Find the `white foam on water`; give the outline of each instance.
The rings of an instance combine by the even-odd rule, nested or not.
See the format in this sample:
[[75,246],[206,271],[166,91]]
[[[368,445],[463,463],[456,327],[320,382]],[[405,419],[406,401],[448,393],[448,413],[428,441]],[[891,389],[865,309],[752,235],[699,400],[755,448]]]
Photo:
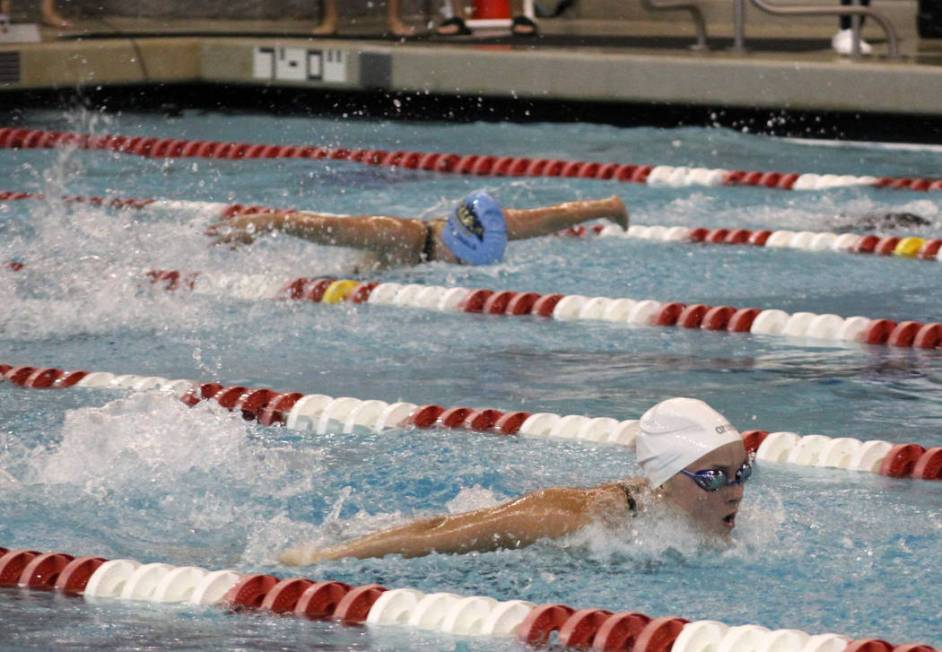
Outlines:
[[254,434],[256,427],[209,401],[191,408],[175,398],[159,392],[145,392],[114,400],[101,407],[87,407],[67,411],[60,441],[51,447],[34,451],[29,482],[43,485],[45,490],[88,509],[93,505],[104,523],[121,523],[115,533],[123,537],[161,542],[161,546],[193,546],[194,536],[241,550],[248,532],[266,526],[285,498],[316,493],[316,477],[323,473],[321,449],[260,441]]
[[585,548],[592,557],[602,560],[619,557],[648,562],[666,561],[677,557],[715,559],[718,552],[721,556],[752,557],[767,557],[774,549],[785,515],[780,498],[773,493],[763,490],[748,493],[737,516],[736,527],[728,540],[704,532],[683,515],[664,505],[653,504],[636,516],[617,526],[597,522],[562,540],[561,545],[570,548]]
[[[0,242],[0,260],[19,260],[27,265],[21,272],[0,271],[0,299],[6,309],[0,313],[0,331],[14,338],[28,340],[60,335],[109,333],[115,330],[187,330],[206,326],[206,299],[201,300],[185,290],[170,292],[152,285],[144,273],[151,269],[207,272],[240,277],[248,273],[264,276],[276,284],[301,276],[349,275],[359,255],[349,250],[319,246],[278,234],[259,239],[254,246],[234,249],[213,245],[203,232],[209,224],[202,218],[183,214],[157,221],[143,219],[147,214],[78,204],[66,205],[56,201],[31,202],[27,227],[18,228]],[[238,300],[223,295],[213,298],[212,306]]]
[[446,503],[446,508],[450,514],[457,514],[496,506],[505,501],[495,494],[492,490],[484,488],[479,485],[475,485],[471,487],[462,487],[454,498]]
[[[287,548],[303,546],[317,550],[337,545],[356,538],[439,514],[434,512],[406,515],[400,512],[372,514],[361,509],[348,518],[340,518],[341,509],[350,499],[353,493],[352,488],[346,486],[340,493],[327,516],[320,523],[300,522],[281,514],[271,519],[269,527],[251,533],[244,557],[246,563],[271,564],[278,553]],[[448,514],[456,514],[494,506],[502,502],[492,491],[476,485],[463,488],[446,505]]]
[[[247,274],[262,275],[276,284],[301,276],[350,275],[359,264],[362,273],[371,273],[363,254],[350,249],[320,246],[276,232],[258,238],[253,246],[216,246],[204,232],[211,222],[198,208],[172,210],[118,209],[81,203],[66,203],[57,198],[76,193],[70,183],[74,179],[103,173],[94,169],[104,152],[93,156],[70,148],[56,149],[54,162],[42,170],[25,163],[23,168],[46,199],[10,203],[6,206],[0,248],[0,332],[9,337],[26,341],[50,337],[108,333],[123,330],[169,330],[192,331],[212,322],[205,313],[237,299],[192,297],[187,291],[170,292],[152,286],[144,273],[153,269],[241,276]],[[80,112],[68,116],[74,130],[93,133],[108,126],[108,121]],[[14,259],[27,265],[24,270],[12,273],[1,264]],[[161,170],[170,182],[180,171],[177,163]],[[130,185],[114,189],[110,196],[124,197]],[[220,199],[225,202],[245,201],[245,197]]]
[[278,554],[289,548],[303,547],[318,550],[334,546],[373,533],[405,524],[424,515],[405,515],[399,512],[372,514],[361,509],[346,519],[340,517],[340,509],[350,498],[353,490],[349,487],[344,487],[328,515],[319,523],[294,520],[282,512],[267,519],[265,528],[258,528],[248,533],[248,539],[242,558],[245,563],[259,565],[275,565]]

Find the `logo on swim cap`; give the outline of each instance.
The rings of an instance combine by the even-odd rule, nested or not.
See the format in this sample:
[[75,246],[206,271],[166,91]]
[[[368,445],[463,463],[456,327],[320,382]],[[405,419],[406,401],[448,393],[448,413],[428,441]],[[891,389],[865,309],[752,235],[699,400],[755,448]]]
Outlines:
[[483,225],[473,210],[465,204],[461,203],[455,208],[455,217],[462,226],[479,240],[483,241],[485,230]]
[[463,199],[450,214],[446,225],[442,232],[442,241],[461,262],[473,265],[483,265],[501,262],[507,242],[506,226],[503,209],[491,196],[482,191],[476,191]]

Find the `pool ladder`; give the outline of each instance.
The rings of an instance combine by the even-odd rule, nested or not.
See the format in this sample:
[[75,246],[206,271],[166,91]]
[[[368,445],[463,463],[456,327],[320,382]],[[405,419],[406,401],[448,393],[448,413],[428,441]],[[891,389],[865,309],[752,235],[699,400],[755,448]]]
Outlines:
[[[834,7],[807,5],[784,6],[767,0],[750,0],[755,7],[772,15],[787,17],[792,16],[850,16],[852,21],[852,57],[860,57],[860,40],[861,18],[870,16],[883,30],[887,38],[888,57],[899,58],[898,36],[891,22],[881,14],[862,6]],[[708,49],[706,28],[703,13],[698,4],[682,0],[641,0],[642,7],[651,12],[670,11],[689,11],[697,33],[697,42],[692,48],[699,51]],[[746,0],[734,0],[734,51],[745,51],[745,28]]]

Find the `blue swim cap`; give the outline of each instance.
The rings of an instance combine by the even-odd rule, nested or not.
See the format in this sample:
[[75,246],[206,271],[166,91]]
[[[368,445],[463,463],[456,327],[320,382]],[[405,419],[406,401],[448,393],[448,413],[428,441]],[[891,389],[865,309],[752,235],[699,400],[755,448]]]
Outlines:
[[451,213],[442,232],[442,240],[451,252],[463,263],[474,265],[485,265],[502,261],[507,241],[506,225],[503,209],[491,196],[482,191],[476,191],[464,198]]

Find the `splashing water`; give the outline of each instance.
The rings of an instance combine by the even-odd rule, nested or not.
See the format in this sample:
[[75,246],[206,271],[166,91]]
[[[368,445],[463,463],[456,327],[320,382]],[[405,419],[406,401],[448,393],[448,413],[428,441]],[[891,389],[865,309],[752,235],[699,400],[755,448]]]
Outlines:
[[192,545],[192,533],[201,531],[207,540],[241,550],[245,531],[267,526],[287,499],[314,493],[322,455],[318,448],[301,448],[259,440],[254,426],[211,402],[190,408],[172,396],[159,392],[140,392],[108,403],[102,407],[86,407],[66,412],[60,443],[34,452],[33,470],[26,482],[40,485],[58,499],[75,502],[83,512],[93,512],[104,530],[113,529],[110,519],[117,519],[131,535],[168,545]]

